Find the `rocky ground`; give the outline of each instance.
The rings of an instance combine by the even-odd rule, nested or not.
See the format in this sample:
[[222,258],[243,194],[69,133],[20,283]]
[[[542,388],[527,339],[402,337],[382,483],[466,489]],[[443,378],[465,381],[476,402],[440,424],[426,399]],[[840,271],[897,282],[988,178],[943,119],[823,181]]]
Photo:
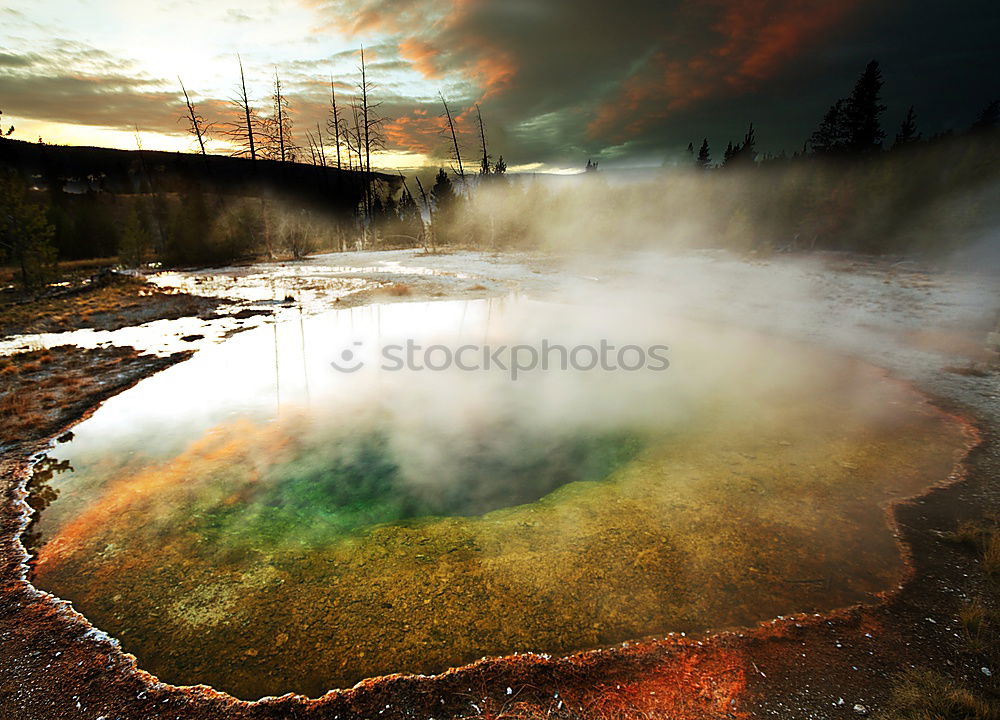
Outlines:
[[[872,716],[887,718],[992,718],[1000,705],[998,634],[1000,553],[996,521],[1000,518],[1000,379],[987,339],[1000,305],[998,277],[839,256],[750,262],[721,255],[668,258],[645,256],[559,263],[550,258],[501,257],[470,253],[426,257],[402,252],[320,257],[288,268],[289,286],[309,278],[288,296],[331,302],[357,292],[380,292],[383,299],[412,299],[457,293],[492,294],[517,291],[570,299],[593,283],[628,285],[651,277],[688,312],[802,338],[862,357],[926,392],[941,408],[973,422],[982,438],[953,482],[890,511],[913,568],[908,582],[876,603],[829,614],[779,618],[755,628],[696,637],[669,636],[561,658],[527,655],[485,660],[435,677],[397,676],[373,679],[315,700],[291,696],[243,703],[209,689],[165,686],[135,667],[135,660],[64,603],[31,587],[25,580],[25,554],[17,537],[26,523],[24,496],[28,457],[107,397],[180,357],[155,357],[116,350],[51,350],[9,360],[0,376],[7,448],[3,456],[0,523],[0,718],[43,720],[50,718],[447,718],[715,718],[738,717],[837,718]],[[72,381],[46,401],[15,400],[33,392],[44,376]],[[8,418],[22,416],[21,402],[38,404],[39,420],[12,426]],[[274,286],[270,299],[279,313],[286,287]],[[161,281],[185,291],[188,275]]]

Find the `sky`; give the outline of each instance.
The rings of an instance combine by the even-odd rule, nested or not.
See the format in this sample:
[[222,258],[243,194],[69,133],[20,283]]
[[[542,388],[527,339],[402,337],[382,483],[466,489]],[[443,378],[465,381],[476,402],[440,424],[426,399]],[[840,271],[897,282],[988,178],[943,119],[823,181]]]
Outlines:
[[966,0],[954,3],[925,0],[377,0],[248,0],[238,3],[179,0],[38,0],[0,5],[0,119],[19,139],[63,144],[192,151],[196,145],[184,127],[180,77],[203,117],[216,123],[209,151],[229,154],[221,126],[231,118],[241,55],[251,96],[266,111],[276,70],[285,86],[300,145],[306,145],[305,131],[326,123],[331,79],[344,106],[357,90],[358,48],[364,45],[374,92],[385,120],[386,149],[373,160],[380,168],[403,170],[451,163],[439,92],[455,112],[466,165],[479,154],[475,104],[480,106],[493,156],[502,155],[514,171],[574,172],[593,159],[605,167],[655,167],[687,162],[686,146],[707,137],[716,160],[729,140],[738,141],[752,120],[761,152],[797,151],[833,101],[847,94],[868,60],[879,59],[886,82],[884,124],[890,137],[912,103],[924,135],[969,125],[986,102],[999,96],[1000,10],[992,0]]

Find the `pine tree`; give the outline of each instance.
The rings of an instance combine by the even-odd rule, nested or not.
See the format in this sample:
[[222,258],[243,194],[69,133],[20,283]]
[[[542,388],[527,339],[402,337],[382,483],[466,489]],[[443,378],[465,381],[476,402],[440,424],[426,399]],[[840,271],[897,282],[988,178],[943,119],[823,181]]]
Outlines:
[[915,108],[911,105],[908,110],[907,115],[901,123],[895,138],[893,147],[897,148],[920,140],[922,134],[917,131]]
[[808,142],[815,154],[830,156],[846,152],[848,141],[848,130],[846,125],[845,108],[847,99],[841,99],[831,106],[825,115],[818,129],[812,133]]
[[26,186],[17,175],[11,172],[0,172],[0,261],[5,261],[18,268],[22,286],[26,289],[35,289],[44,283],[55,261],[56,252],[51,243],[55,229],[48,223],[44,208],[29,199]]
[[987,132],[995,130],[1000,126],[1000,100],[993,100],[983,109],[975,122],[970,129],[974,132]]
[[447,172],[440,168],[430,194],[433,207],[431,233],[436,242],[447,243],[452,241],[456,234],[456,222],[458,214],[458,198],[453,184]]
[[730,142],[727,147],[723,162],[724,167],[728,167],[751,166],[755,164],[756,158],[756,139],[755,130],[752,122],[751,122],[742,142],[734,145]]
[[446,210],[453,205],[455,198],[455,192],[454,187],[446,171],[442,167],[436,176],[434,184],[431,191],[431,198],[437,211],[441,212]]
[[145,260],[149,246],[149,236],[139,212],[134,206],[130,210],[119,241],[118,249],[119,261],[127,267],[133,268],[142,265]]
[[708,170],[711,166],[711,158],[709,144],[707,138],[705,138],[702,143],[696,159],[696,167],[702,170]]
[[741,156],[745,161],[752,163],[756,160],[756,137],[753,123],[751,122],[749,125],[742,144],[740,148]]
[[867,153],[880,150],[885,137],[880,122],[880,117],[887,107],[880,102],[880,95],[883,84],[882,74],[877,61],[871,60],[857,82],[845,106],[845,121],[848,134],[848,150],[853,153]]
[[809,144],[816,154],[829,156],[850,154],[859,155],[875,152],[881,149],[885,134],[881,127],[880,116],[887,109],[881,102],[880,97],[883,81],[878,62],[872,59],[857,80],[850,96],[839,100],[827,111],[819,127],[809,138]]

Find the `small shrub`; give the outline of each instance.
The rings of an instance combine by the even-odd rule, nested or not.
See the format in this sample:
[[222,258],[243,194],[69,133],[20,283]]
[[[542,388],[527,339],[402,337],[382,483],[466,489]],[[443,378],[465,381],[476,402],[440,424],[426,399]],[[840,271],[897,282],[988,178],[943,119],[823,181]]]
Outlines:
[[988,539],[985,540],[983,552],[983,567],[986,572],[991,575],[996,575],[1000,574],[1000,533],[994,528],[989,534]]
[[995,708],[947,678],[928,670],[911,670],[901,675],[884,710],[876,715],[877,720],[996,720],[1000,716]]
[[982,539],[986,533],[986,529],[982,524],[969,520],[960,523],[954,531],[944,534],[943,538],[948,541],[956,544],[969,546],[977,548],[981,546]]
[[995,621],[996,613],[988,609],[977,599],[962,607],[959,612],[959,618],[969,649],[977,653],[986,652],[996,641]]

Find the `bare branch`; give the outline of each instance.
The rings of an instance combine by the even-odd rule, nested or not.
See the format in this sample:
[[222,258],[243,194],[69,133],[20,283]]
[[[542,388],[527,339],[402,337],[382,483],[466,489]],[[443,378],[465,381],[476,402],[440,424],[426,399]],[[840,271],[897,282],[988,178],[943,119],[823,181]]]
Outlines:
[[185,100],[187,111],[185,118],[189,124],[189,130],[197,139],[202,155],[206,157],[205,137],[212,124],[206,124],[204,118],[197,113],[181,78],[178,75],[178,80],[182,89]]
[[443,94],[439,93],[439,96],[443,104],[453,142],[455,155],[458,166],[458,176],[464,181],[465,177],[464,168],[462,162],[456,131],[452,115]]

